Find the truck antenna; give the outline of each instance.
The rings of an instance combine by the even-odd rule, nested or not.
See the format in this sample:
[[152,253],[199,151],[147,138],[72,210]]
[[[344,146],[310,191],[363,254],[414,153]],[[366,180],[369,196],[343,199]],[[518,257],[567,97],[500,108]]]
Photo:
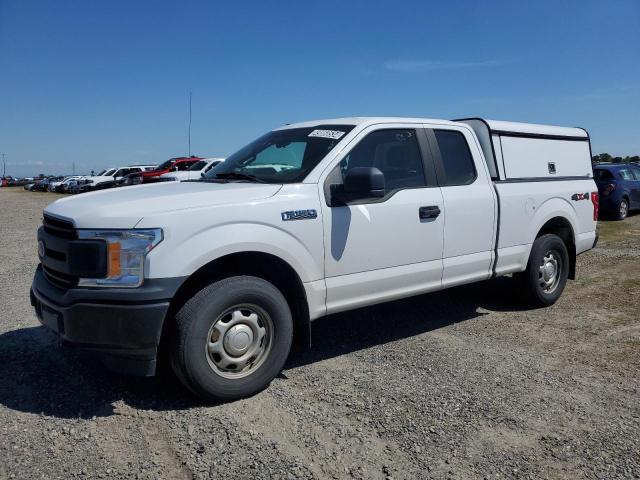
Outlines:
[[188,155],[190,158],[191,154],[191,134],[192,112],[192,93],[190,90],[189,95],[189,114],[188,135]]

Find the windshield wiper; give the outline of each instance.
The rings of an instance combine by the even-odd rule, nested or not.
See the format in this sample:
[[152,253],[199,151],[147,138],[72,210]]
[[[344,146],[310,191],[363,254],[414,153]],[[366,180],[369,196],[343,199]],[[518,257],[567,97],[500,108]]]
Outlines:
[[216,173],[214,178],[226,179],[230,179],[245,180],[253,182],[262,183],[266,183],[265,181],[258,178],[252,175],[242,173],[238,172],[224,172],[220,173]]

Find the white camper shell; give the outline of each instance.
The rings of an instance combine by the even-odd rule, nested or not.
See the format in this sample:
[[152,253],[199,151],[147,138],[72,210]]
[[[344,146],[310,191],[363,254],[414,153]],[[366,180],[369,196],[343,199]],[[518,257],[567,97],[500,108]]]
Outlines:
[[551,180],[555,178],[567,180],[573,177],[592,177],[590,137],[585,129],[491,120],[478,118],[456,120],[470,126],[477,135],[493,180],[524,180],[540,179]]

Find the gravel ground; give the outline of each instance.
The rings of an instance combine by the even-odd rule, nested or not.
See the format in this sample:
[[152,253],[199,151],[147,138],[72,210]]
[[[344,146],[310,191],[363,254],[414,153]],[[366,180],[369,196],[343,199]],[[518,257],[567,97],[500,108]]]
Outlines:
[[27,296],[36,260],[35,234],[43,208],[55,195],[0,188],[0,293],[0,478],[176,478],[286,478],[395,478],[640,478],[640,305],[640,214],[621,222],[604,222],[600,246],[579,258],[578,275],[555,306],[540,310],[522,310],[511,294],[509,279],[501,279],[329,317],[313,324],[314,349],[292,355],[284,371],[267,390],[250,399],[222,405],[202,405],[170,379],[133,379],[108,373],[95,361],[75,351],[58,347],[54,336],[38,325]]

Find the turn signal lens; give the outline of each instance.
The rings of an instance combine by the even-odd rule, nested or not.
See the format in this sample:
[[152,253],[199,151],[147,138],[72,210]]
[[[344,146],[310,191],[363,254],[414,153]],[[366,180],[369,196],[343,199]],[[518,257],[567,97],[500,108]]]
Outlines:
[[121,244],[118,242],[108,243],[108,272],[107,277],[111,278],[114,277],[119,277],[121,274]]

